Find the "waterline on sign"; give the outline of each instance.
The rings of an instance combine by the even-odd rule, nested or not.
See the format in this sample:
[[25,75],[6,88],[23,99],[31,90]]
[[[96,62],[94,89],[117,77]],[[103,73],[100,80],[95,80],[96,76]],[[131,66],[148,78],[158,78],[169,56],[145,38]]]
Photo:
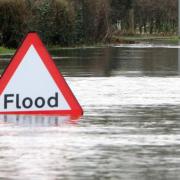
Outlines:
[[9,115],[3,114],[5,115],[0,115],[0,125],[17,125],[22,126],[39,127],[58,126],[56,127],[69,124],[75,124],[78,122],[79,118],[70,116],[51,116],[31,115]]

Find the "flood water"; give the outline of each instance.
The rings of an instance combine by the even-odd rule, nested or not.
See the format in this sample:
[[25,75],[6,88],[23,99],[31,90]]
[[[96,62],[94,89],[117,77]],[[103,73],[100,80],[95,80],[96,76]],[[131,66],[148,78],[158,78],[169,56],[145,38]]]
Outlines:
[[[180,47],[175,45],[159,44],[150,44],[124,45],[97,48],[55,49],[50,51],[59,69],[65,77],[69,85],[84,109],[84,116],[77,120],[73,120],[69,117],[44,117],[26,116],[14,117],[1,115],[0,120],[0,179],[7,180],[62,180],[66,179],[75,180],[110,180],[150,180],[154,179],[159,180],[178,180],[180,176],[180,61]],[[0,55],[1,73],[9,62],[10,55]]]

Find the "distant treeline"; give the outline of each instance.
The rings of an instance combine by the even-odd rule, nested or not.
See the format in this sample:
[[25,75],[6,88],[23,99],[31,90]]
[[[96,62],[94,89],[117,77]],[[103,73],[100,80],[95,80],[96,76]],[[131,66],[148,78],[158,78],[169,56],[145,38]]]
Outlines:
[[113,34],[134,34],[141,33],[152,34],[167,33],[172,34],[176,32],[177,24],[177,0],[0,0],[0,45],[11,47],[17,47],[20,41],[28,31],[37,31],[43,40],[48,45],[56,45],[67,46],[79,44],[84,44],[110,41]]
[[128,34],[139,33],[139,34],[143,33],[148,34],[160,34],[158,33],[167,34],[172,34],[177,32],[178,10],[178,0],[113,0],[111,1],[112,5],[112,9],[116,9],[113,12],[113,22],[114,24],[118,18],[121,22],[121,31]]

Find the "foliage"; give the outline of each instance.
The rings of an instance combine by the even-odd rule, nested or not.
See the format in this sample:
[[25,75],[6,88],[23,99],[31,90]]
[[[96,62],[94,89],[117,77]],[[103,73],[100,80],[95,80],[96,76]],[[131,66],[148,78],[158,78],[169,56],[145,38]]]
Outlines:
[[2,44],[8,47],[17,47],[19,43],[20,39],[22,39],[22,38],[26,32],[27,28],[26,20],[27,16],[27,11],[25,3],[23,0],[1,0],[0,3],[0,21],[1,27],[0,25],[1,39],[1,44]]
[[136,0],[136,3],[135,8],[139,10],[137,11],[136,12],[136,23],[141,32],[142,30],[142,26],[144,26],[146,34],[147,33],[151,33],[149,34],[155,33],[168,32],[173,33],[171,32],[176,32],[177,24],[177,1],[175,0],[172,1],[168,0],[158,0],[154,1],[150,0]]
[[75,9],[76,13],[75,26],[75,35],[74,33],[75,42],[80,42],[89,43],[102,41],[105,37],[110,27],[110,18],[109,20],[110,14],[110,5],[108,1],[106,0],[80,0],[78,4]]
[[[8,47],[17,47],[22,38],[29,31],[37,31],[45,43],[49,45],[57,45],[66,46],[80,44],[96,43],[99,42],[106,41],[111,37],[112,33],[121,34],[161,34],[166,33],[175,34],[177,27],[177,0],[0,0],[0,45]],[[117,27],[117,22],[120,22],[119,30]]]
[[[160,33],[164,34],[169,33],[171,34],[176,33],[177,25],[177,18],[178,20],[177,14],[178,0],[112,0],[111,2],[112,20],[113,24],[116,24],[117,20],[121,21],[122,30],[121,28],[122,33],[128,33],[128,29],[132,22],[134,23],[134,27],[135,33],[144,34],[160,34]],[[132,12],[132,8],[134,13],[133,17],[130,12]],[[131,21],[131,19],[132,18],[135,20]],[[130,15],[132,16],[130,19]]]
[[3,53],[9,53],[7,54],[11,53],[14,53],[16,51],[14,49],[10,49],[2,47],[0,47],[0,54]]
[[41,1],[37,1],[34,3],[36,3],[32,10],[33,14],[32,15],[33,22],[32,20],[32,25],[30,28],[31,31],[37,31],[41,36],[45,43],[50,44],[57,45],[55,44],[64,45],[69,45],[71,42],[71,35],[73,30],[74,18],[74,11],[71,3],[67,1],[63,0],[45,0]]

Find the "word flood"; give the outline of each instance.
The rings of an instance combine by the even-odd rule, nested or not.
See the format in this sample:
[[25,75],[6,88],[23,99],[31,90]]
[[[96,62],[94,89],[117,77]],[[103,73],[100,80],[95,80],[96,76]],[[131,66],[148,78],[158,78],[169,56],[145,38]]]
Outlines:
[[58,107],[58,104],[59,100],[58,102],[59,96],[58,98],[58,94],[56,91],[55,95],[50,97],[46,99],[42,97],[38,97],[35,99],[29,98],[31,97],[20,98],[20,94],[4,94],[4,109],[8,109],[8,105],[12,104],[16,106],[17,109],[21,109],[24,108],[28,109],[32,107],[32,106],[36,106],[34,107],[41,109],[39,108],[43,108],[46,105],[52,108],[57,107]]

